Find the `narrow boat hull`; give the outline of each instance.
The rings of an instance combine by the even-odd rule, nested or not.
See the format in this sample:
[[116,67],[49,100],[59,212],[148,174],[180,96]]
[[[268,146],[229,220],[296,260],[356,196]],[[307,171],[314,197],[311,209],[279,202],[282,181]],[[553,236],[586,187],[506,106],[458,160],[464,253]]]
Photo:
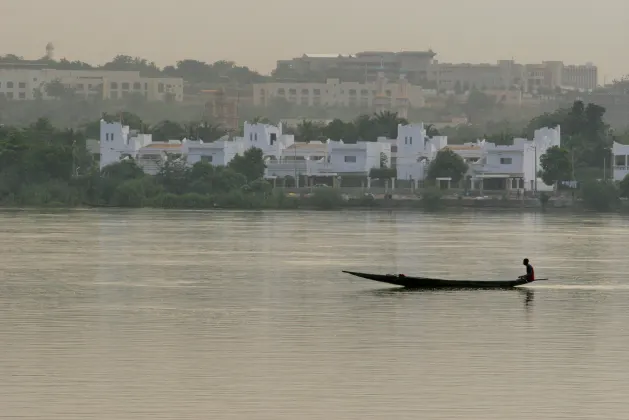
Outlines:
[[[364,273],[348,271],[343,270],[342,272],[358,277],[389,284],[407,288],[468,288],[483,289],[488,288],[493,289],[506,288],[510,288],[531,283],[531,281],[525,279],[507,280],[451,280],[421,277],[414,277],[402,275],[395,275],[389,274],[385,275]],[[548,280],[546,279],[538,279],[535,281],[542,280]]]

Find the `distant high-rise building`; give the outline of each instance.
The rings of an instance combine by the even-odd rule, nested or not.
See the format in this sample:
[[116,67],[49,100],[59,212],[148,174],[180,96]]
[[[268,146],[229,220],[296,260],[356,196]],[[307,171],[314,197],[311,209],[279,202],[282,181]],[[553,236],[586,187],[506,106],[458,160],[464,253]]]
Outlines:
[[301,81],[310,80],[314,77],[318,77],[323,81],[328,78],[337,78],[343,81],[368,82],[374,82],[380,72],[384,72],[385,76],[390,80],[397,79],[403,72],[412,84],[418,84],[427,77],[427,70],[436,54],[431,50],[426,51],[409,51],[397,52],[375,51],[366,51],[353,54],[308,54],[288,60],[278,60],[275,74],[278,79],[285,79],[292,81]]
[[597,67],[590,63],[583,65],[565,65],[560,61],[547,61],[537,64],[519,64],[512,60],[499,60],[496,64],[440,63],[434,59],[436,52],[429,51],[406,51],[402,52],[366,51],[354,54],[308,54],[288,60],[279,60],[274,74],[277,81],[294,82],[324,82],[328,79],[338,79],[343,82],[357,82],[362,83],[375,82],[381,72],[389,80],[395,80],[404,75],[409,84],[442,91],[455,90],[468,90],[474,87],[478,89],[503,90],[517,89],[526,92],[550,91],[559,88],[569,88],[581,90],[593,90],[598,84]]

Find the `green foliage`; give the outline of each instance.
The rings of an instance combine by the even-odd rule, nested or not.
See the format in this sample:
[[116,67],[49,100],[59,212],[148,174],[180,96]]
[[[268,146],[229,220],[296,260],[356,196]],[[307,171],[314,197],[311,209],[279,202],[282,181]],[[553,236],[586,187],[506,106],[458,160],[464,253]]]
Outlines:
[[552,185],[559,181],[563,181],[571,179],[572,166],[569,151],[556,145],[547,149],[546,153],[540,157],[541,177],[545,184]]
[[[49,68],[64,70],[86,70],[90,69],[99,70],[132,71],[139,71],[142,77],[180,77],[189,82],[196,83],[218,83],[228,80],[246,84],[268,80],[268,77],[263,76],[245,66],[238,66],[234,62],[221,60],[211,64],[195,60],[182,60],[173,65],[160,69],[155,63],[139,57],[133,57],[125,55],[118,55],[111,60],[101,66],[94,66],[84,62],[62,59],[58,61],[45,58],[37,60]],[[21,57],[11,54],[0,56],[0,62],[19,62],[25,60]]]
[[420,200],[423,207],[427,210],[434,211],[442,208],[443,204],[442,197],[442,192],[437,188],[425,188],[421,193]]
[[547,205],[550,199],[550,195],[549,195],[544,192],[542,192],[539,196],[539,200],[542,207],[542,208],[546,208]]
[[614,183],[610,182],[596,181],[585,181],[581,188],[581,197],[583,200],[583,204],[586,209],[598,211],[610,211],[616,208],[619,203],[619,192]]
[[532,119],[527,128],[528,135],[532,136],[535,129],[560,125],[562,136],[562,146],[573,154],[575,169],[582,167],[602,168],[605,161],[609,162],[610,156],[611,139],[609,127],[604,121],[605,108],[592,103],[586,105],[581,101],[575,101],[571,108],[561,108],[551,113],[547,113]]
[[398,169],[394,168],[380,167],[382,168],[373,168],[370,170],[369,177],[373,179],[386,179],[397,178],[397,170]]
[[453,151],[447,148],[446,148],[439,151],[434,160],[429,164],[427,178],[434,181],[437,178],[443,178],[450,177],[452,184],[457,185],[468,170],[468,166],[460,156]]
[[627,198],[629,198],[629,174],[624,177],[622,181],[620,181],[618,185],[619,193],[620,197]]
[[343,201],[342,197],[338,190],[330,188],[319,188],[315,189],[312,195],[309,200],[310,204],[315,207],[321,209],[329,210],[338,208],[342,205]]
[[246,180],[250,182],[259,179],[263,177],[266,166],[264,162],[262,149],[256,148],[252,148],[247,150],[244,154],[235,156],[231,161],[228,166],[232,170],[245,176]]

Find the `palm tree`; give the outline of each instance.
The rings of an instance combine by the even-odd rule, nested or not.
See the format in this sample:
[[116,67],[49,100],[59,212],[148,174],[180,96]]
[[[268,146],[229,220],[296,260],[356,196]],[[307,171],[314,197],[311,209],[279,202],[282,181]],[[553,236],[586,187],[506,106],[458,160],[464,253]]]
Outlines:
[[374,115],[375,124],[378,128],[379,134],[385,136],[389,138],[397,138],[397,129],[399,124],[408,124],[408,120],[398,117],[397,113],[392,112],[388,111],[384,111]]
[[254,124],[272,124],[272,123],[267,117],[257,116],[253,118],[251,123]]
[[297,125],[297,129],[298,137],[299,141],[306,141],[318,139],[322,134],[322,128],[320,125],[308,120],[304,120]]
[[210,123],[210,122],[205,121],[197,124],[192,123],[190,126],[192,129],[196,130],[196,137],[203,140],[212,142],[219,139],[229,133],[227,130],[219,124]]

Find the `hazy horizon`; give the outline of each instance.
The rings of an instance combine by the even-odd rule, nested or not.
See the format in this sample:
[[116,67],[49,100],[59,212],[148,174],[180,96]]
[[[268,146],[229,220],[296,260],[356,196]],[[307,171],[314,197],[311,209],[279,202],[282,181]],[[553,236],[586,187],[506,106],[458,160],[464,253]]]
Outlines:
[[[353,53],[365,50],[434,50],[440,62],[493,63],[500,59],[513,59],[522,63],[534,63],[546,60],[560,60],[568,64],[594,63],[599,69],[599,83],[629,74],[629,56],[622,54],[629,31],[627,23],[629,4],[620,0],[600,0],[596,7],[560,0],[548,1],[536,0],[508,5],[500,0],[479,0],[470,8],[453,8],[458,2],[447,0],[431,4],[401,0],[384,10],[360,8],[364,3],[353,0],[322,0],[311,3],[277,0],[255,9],[257,2],[216,0],[210,4],[195,0],[183,0],[173,3],[162,0],[135,0],[131,3],[120,0],[110,0],[105,8],[95,0],[58,0],[52,4],[32,0],[3,0],[0,6],[0,54],[14,53],[32,59],[43,57],[47,42],[55,44],[55,57],[101,64],[119,54],[144,57],[162,66],[187,58],[210,62],[226,59],[267,74],[274,68],[277,60],[288,59],[307,53]],[[59,24],[60,19],[69,19],[71,24]]]

